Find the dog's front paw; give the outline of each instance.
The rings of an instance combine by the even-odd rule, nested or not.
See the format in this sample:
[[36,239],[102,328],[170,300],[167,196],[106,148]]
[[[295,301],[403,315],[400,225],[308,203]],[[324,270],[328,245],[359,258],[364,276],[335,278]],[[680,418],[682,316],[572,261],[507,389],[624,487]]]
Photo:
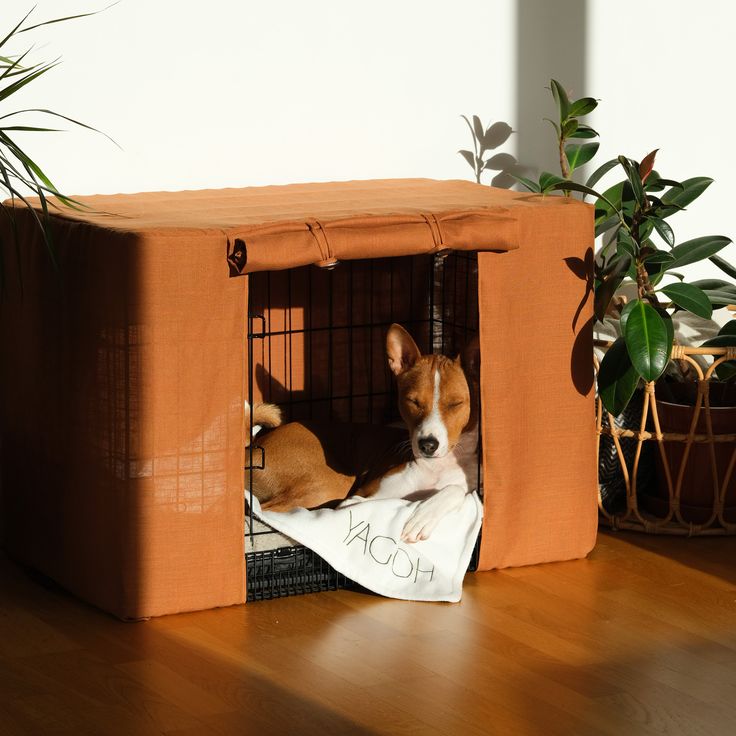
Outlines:
[[408,543],[414,543],[428,539],[434,530],[442,516],[430,510],[423,509],[424,503],[420,503],[418,508],[411,515],[403,528],[401,536],[402,541]]
[[402,542],[413,543],[429,539],[436,526],[445,516],[461,507],[465,494],[465,490],[458,486],[450,486],[418,504],[404,526],[401,536]]

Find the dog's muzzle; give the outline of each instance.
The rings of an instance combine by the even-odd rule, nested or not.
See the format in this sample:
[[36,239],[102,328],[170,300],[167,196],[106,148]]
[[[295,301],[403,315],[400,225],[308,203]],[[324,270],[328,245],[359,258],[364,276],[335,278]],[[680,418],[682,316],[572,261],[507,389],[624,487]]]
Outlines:
[[428,457],[433,457],[439,446],[439,441],[435,436],[430,435],[426,437],[419,438],[418,443],[417,442],[419,449],[423,456]]

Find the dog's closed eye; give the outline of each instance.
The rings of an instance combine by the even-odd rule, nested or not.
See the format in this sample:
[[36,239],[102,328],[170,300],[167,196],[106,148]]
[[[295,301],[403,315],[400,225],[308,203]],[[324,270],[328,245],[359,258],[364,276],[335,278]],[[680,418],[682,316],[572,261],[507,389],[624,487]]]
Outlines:
[[410,397],[407,397],[407,401],[414,406],[420,409],[422,408],[422,404],[421,403],[416,397]]
[[452,409],[460,407],[465,402],[462,400],[455,400],[447,403],[446,406],[448,409]]

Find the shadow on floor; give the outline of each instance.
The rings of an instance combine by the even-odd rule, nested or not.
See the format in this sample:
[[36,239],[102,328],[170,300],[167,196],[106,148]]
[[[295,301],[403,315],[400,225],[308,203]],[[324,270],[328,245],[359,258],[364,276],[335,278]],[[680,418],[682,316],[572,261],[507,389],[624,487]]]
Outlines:
[[628,544],[674,561],[684,566],[713,576],[730,583],[736,584],[736,537],[717,536],[706,537],[667,536],[624,530],[618,531],[600,530],[602,535],[616,538]]

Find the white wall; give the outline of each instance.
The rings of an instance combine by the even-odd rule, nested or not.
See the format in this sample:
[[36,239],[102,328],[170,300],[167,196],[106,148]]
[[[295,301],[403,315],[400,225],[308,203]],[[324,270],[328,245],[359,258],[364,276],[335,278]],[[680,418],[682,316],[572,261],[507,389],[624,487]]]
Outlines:
[[[732,180],[736,177],[735,99],[733,93],[736,64],[734,60],[734,29],[736,25],[736,4],[731,0],[709,0],[705,3],[688,0],[668,0],[665,4],[636,0],[589,0],[587,91],[602,100],[593,117],[593,126],[600,132],[602,143],[598,156],[601,163],[622,153],[638,160],[652,150],[659,147],[656,168],[665,177],[680,180],[695,176],[708,176],[716,180],[701,198],[671,219],[678,242],[702,235],[720,234],[736,239]],[[687,272],[690,278],[725,277],[714,265],[698,264]],[[736,245],[732,244],[720,254],[736,264]]]
[[[457,2],[301,0],[264,1],[218,0],[198,3],[175,0],[126,0],[98,16],[38,30],[38,38],[50,41],[40,56],[64,55],[63,65],[33,85],[23,101],[56,108],[106,131],[123,147],[122,153],[100,137],[77,133],[40,139],[32,147],[66,191],[82,193],[234,186],[340,179],[419,176],[465,178],[471,171],[455,151],[470,144],[460,113],[479,113],[510,119],[514,112],[513,1],[461,0]],[[102,5],[105,0],[40,0],[35,16],[50,17]],[[33,0],[10,0],[11,13],[4,9],[2,19],[21,14]]]
[[[13,104],[49,107],[99,127],[120,142],[122,152],[100,136],[78,131],[23,139],[60,187],[70,193],[84,193],[237,186],[298,181],[383,177],[471,178],[471,171],[455,151],[471,144],[460,114],[477,112],[485,119],[508,121],[518,132],[503,149],[527,164],[549,167],[553,140],[541,116],[552,111],[542,84],[557,75],[578,93],[602,98],[593,124],[603,134],[600,161],[621,152],[637,158],[660,146],[659,171],[676,179],[705,174],[717,179],[708,194],[674,219],[680,239],[712,233],[734,236],[728,181],[736,168],[733,122],[731,35],[736,22],[736,4],[729,0],[668,0],[667,4],[600,0],[432,0],[323,0],[241,1],[124,0],[96,17],[43,28],[31,36],[40,43],[36,59],[63,55],[63,64],[30,86]],[[39,0],[35,16],[38,20],[100,7],[105,0]],[[27,10],[33,0],[3,0],[3,27]],[[736,261],[736,246],[729,246],[727,256]]]

